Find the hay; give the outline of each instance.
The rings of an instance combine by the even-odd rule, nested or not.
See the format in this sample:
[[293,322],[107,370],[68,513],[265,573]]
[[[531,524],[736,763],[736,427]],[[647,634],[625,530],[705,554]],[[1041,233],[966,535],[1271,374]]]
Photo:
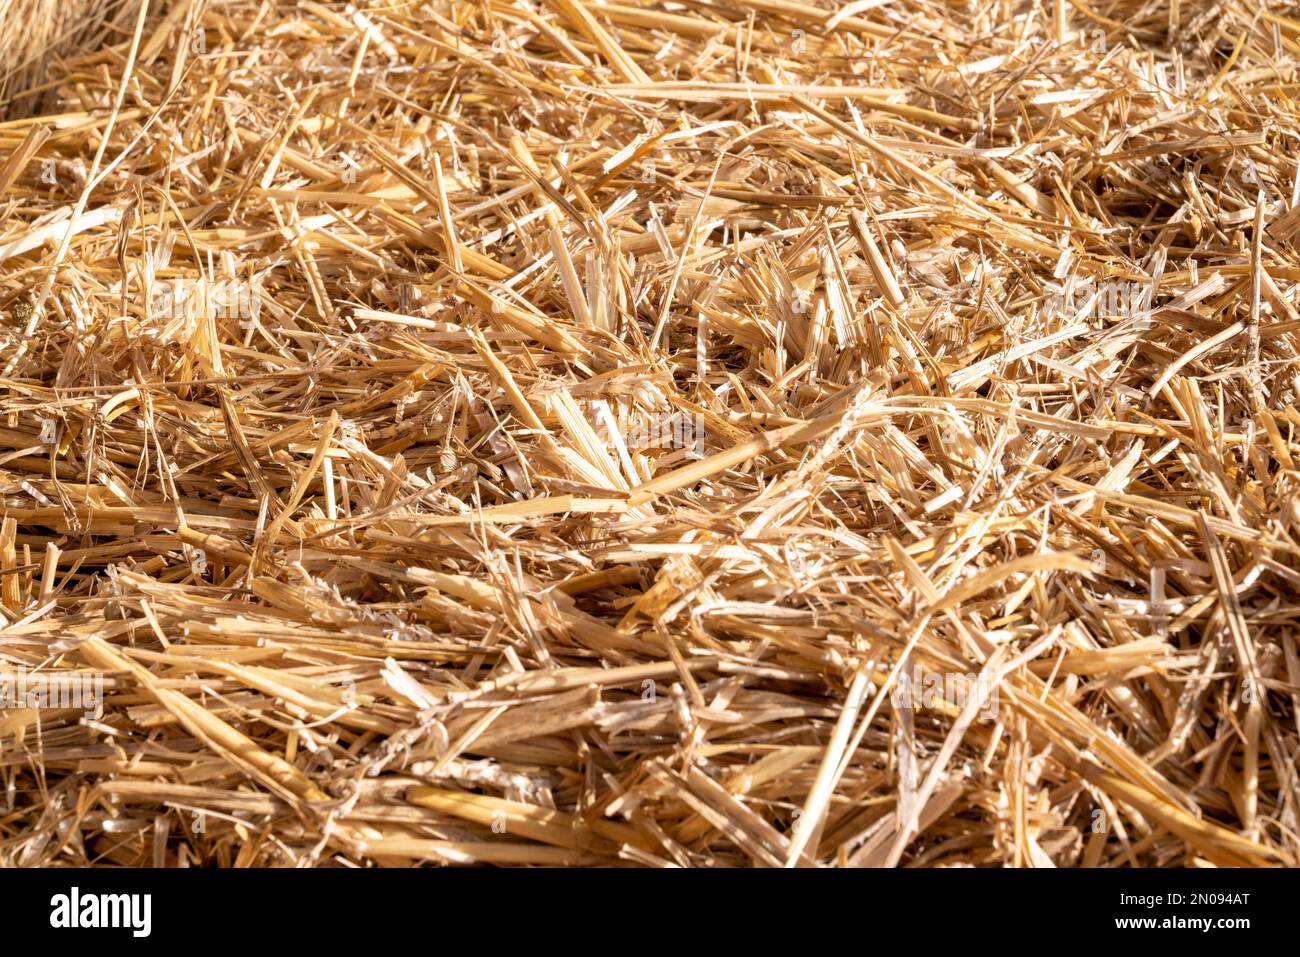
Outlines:
[[48,76],[63,58],[98,48],[107,40],[121,35],[140,7],[140,0],[0,0],[0,68],[0,120],[8,113],[36,112],[41,106]]
[[0,655],[8,674],[104,681],[102,714],[69,707],[0,710],[0,863],[285,865],[454,863],[763,866],[1273,866],[1297,861],[1298,334],[1296,20],[1245,4],[863,2],[832,9],[790,0],[713,3],[266,4],[234,0],[158,8],[58,74],[55,114],[0,123],[3,398],[0,407]]

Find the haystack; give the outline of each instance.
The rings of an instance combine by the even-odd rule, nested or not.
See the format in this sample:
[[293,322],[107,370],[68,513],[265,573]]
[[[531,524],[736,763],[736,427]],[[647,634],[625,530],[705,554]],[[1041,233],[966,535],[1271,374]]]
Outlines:
[[[1297,862],[1300,330],[1295,88],[1300,22],[1269,5],[1168,3],[664,2],[572,0],[349,4],[185,1],[103,18],[82,55],[57,63],[1,47],[0,69],[48,99],[0,126],[0,663],[5,681],[84,698],[22,698],[0,709],[0,863],[125,865],[1272,866]],[[48,3],[36,5],[37,44],[73,36]]]

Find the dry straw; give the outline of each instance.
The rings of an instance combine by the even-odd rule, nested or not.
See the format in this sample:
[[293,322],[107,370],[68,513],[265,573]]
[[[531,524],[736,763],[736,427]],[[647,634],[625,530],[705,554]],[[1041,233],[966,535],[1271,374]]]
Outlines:
[[0,113],[34,112],[41,104],[49,73],[65,58],[98,48],[107,40],[119,39],[139,8],[140,0],[0,0]]
[[257,865],[466,863],[763,866],[1275,866],[1297,862],[1298,528],[1297,79],[1300,21],[1255,4],[863,2],[830,8],[792,0],[651,4],[570,0],[358,4],[214,2],[173,3],[93,29],[108,43],[33,78],[29,54],[71,34],[54,4],[16,5],[39,42],[0,57],[8,82],[46,89],[48,114],[0,122],[0,606],[0,676],[104,677],[102,709],[0,709],[0,864]]

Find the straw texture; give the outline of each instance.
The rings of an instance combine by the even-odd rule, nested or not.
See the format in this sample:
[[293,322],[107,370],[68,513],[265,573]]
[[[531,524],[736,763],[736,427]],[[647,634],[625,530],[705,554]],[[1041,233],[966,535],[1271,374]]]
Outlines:
[[[49,112],[0,122],[0,669],[103,683],[103,709],[0,709],[0,863],[121,865],[1274,866],[1297,862],[1299,412],[1297,22],[1279,4],[803,2],[230,3],[157,4],[49,75]],[[0,47],[6,77],[26,69],[23,53]]]
[[34,112],[41,107],[47,77],[64,58],[95,49],[110,39],[119,39],[139,8],[139,0],[0,0],[0,118],[9,113]]

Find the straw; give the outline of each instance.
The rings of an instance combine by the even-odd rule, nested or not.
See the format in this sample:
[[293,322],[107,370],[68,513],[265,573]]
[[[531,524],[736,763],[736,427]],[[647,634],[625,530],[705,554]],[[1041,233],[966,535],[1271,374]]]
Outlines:
[[1299,19],[1243,5],[1079,4],[525,2],[26,4],[7,3],[0,71],[0,690],[40,678],[103,691],[100,703],[0,702],[0,864],[123,866],[1289,866],[1298,862],[1300,430],[1300,167],[1296,166]]

